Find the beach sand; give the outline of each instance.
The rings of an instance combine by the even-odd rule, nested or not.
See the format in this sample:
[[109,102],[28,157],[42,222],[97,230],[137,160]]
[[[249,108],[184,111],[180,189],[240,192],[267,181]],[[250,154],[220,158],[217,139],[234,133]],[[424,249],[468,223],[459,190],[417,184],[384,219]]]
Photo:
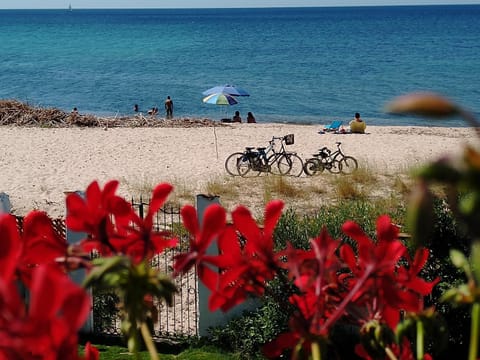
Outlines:
[[[1,160],[0,191],[8,194],[12,207],[12,214],[23,215],[34,209],[44,210],[52,217],[65,217],[65,192],[83,190],[95,179],[103,185],[107,180],[116,179],[120,181],[119,194],[131,198],[135,189],[161,182],[185,183],[197,193],[205,193],[205,184],[213,179],[221,179],[227,176],[224,165],[227,156],[236,151],[242,151],[245,146],[266,146],[271,137],[294,134],[296,142],[287,149],[297,152],[303,160],[323,146],[335,149],[335,142],[341,141],[344,152],[357,158],[360,166],[374,169],[380,173],[395,174],[441,156],[458,154],[466,143],[476,144],[475,132],[470,128],[412,127],[391,127],[367,126],[367,134],[319,134],[320,125],[276,124],[247,124],[243,123],[217,127],[206,127],[172,128],[168,127],[142,128],[53,128],[0,126]],[[302,176],[303,183],[318,180]]]

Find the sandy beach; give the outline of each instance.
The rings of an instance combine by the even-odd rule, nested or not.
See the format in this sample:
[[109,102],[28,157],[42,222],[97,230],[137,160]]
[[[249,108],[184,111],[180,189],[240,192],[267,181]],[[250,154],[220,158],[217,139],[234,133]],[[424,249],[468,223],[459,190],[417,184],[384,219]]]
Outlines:
[[[64,192],[82,190],[93,180],[98,180],[102,185],[112,178],[120,181],[120,194],[129,197],[139,188],[165,181],[186,184],[197,193],[204,193],[206,182],[228,176],[224,167],[225,157],[236,151],[242,151],[245,146],[265,146],[273,136],[295,134],[295,143],[289,146],[289,150],[296,151],[303,160],[323,146],[334,148],[337,141],[341,141],[344,152],[357,158],[361,167],[367,167],[386,174],[395,174],[443,155],[454,155],[460,152],[463,144],[476,142],[475,132],[470,128],[404,127],[383,127],[367,126],[367,134],[318,134],[323,125],[267,124],[248,124],[244,123],[218,127],[204,127],[172,128],[168,127],[148,128],[53,128],[0,126],[1,159],[0,190],[8,195],[12,206],[12,214],[23,215],[33,209],[43,210],[53,217],[65,216]],[[316,181],[314,177],[302,181]]]

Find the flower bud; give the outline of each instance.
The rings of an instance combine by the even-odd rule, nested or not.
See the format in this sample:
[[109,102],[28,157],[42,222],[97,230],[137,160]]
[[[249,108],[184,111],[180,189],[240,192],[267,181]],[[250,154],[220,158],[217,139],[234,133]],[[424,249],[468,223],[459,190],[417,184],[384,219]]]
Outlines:
[[412,245],[416,248],[423,246],[430,236],[433,226],[433,196],[425,183],[421,182],[414,188],[410,196],[410,202],[408,207],[406,220],[411,234]]
[[401,96],[396,98],[386,106],[387,112],[400,114],[405,113],[409,113],[417,115],[436,117],[444,117],[457,114],[459,111],[458,107],[450,101],[443,97],[437,94],[429,92],[417,93],[413,93]]

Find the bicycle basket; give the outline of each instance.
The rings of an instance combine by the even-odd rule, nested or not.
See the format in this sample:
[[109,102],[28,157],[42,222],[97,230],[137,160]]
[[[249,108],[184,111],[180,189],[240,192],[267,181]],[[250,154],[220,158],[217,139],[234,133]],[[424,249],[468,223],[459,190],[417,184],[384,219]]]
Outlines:
[[284,140],[286,145],[290,145],[294,144],[294,134],[289,134],[284,136]]

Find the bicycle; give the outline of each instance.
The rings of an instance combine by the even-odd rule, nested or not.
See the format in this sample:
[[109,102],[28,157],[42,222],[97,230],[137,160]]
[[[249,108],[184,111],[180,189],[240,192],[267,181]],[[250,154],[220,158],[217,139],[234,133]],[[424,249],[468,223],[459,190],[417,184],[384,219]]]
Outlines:
[[[237,152],[232,154],[226,159],[225,164],[226,171],[233,176],[258,176],[262,173],[269,173],[283,175],[300,176],[303,171],[303,161],[296,153],[287,151],[285,146],[293,144],[294,140],[294,135],[290,134],[282,137],[272,137],[267,147],[246,147],[244,152]],[[276,151],[276,140],[280,140],[280,149]]]
[[306,160],[304,166],[304,171],[306,175],[313,176],[324,171],[326,169],[332,173],[339,174],[337,173],[350,174],[358,168],[358,162],[354,157],[345,155],[341,148],[341,142],[336,142],[337,150],[332,153],[332,151],[326,147],[321,148],[318,153],[312,155],[315,157]]

